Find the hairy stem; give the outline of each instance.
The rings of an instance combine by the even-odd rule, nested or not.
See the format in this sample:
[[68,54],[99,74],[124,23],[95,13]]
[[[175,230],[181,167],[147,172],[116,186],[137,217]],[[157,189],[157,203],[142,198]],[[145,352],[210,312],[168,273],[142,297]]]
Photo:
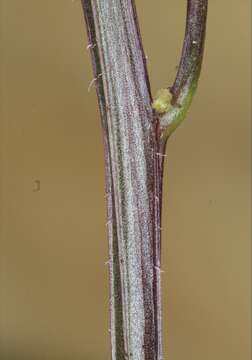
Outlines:
[[[190,95],[198,79],[203,50],[206,0],[188,0],[188,12],[186,34],[181,62],[175,82],[171,90],[172,96],[172,109],[162,116],[152,109],[152,100],[145,60],[136,13],[134,0],[81,0],[86,22],[96,87],[102,121],[106,171],[107,223],[109,243],[110,305],[110,318],[112,353],[112,360],[162,360],[161,321],[161,303],[160,268],[162,184],[165,144],[173,126],[190,101]],[[178,104],[180,113],[167,120]]]
[[159,259],[156,229],[160,232],[159,197],[156,191],[157,157],[154,151],[157,147],[156,124],[152,111],[149,85],[134,4],[130,1],[82,1],[87,24],[92,55],[104,132],[108,211],[108,231],[110,247],[111,335],[113,359],[161,359],[160,320],[158,307],[160,303],[159,287]]

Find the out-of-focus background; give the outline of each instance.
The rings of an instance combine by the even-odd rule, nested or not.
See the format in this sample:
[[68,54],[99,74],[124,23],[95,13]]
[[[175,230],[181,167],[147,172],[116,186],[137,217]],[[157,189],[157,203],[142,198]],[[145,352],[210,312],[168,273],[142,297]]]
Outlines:
[[[105,263],[108,258],[105,222],[104,174],[102,139],[95,90],[87,91],[92,74],[80,1],[64,0],[1,0],[0,68],[1,72],[0,169],[0,351],[0,360],[102,360],[110,358],[108,306],[108,276]],[[199,89],[188,118],[170,140],[166,162],[163,223],[163,330],[165,359],[180,360],[227,360],[250,360],[250,294],[251,236],[250,189],[251,176],[250,107],[251,88],[250,65],[250,0],[211,0],[209,6],[209,15],[205,57]],[[153,91],[172,84],[180,55],[184,31],[186,0],[138,1],[137,5]]]

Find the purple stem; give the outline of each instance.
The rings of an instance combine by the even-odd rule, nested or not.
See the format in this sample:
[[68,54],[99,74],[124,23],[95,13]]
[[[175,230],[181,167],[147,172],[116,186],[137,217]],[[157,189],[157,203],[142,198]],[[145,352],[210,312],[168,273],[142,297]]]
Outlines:
[[[152,111],[152,100],[145,58],[137,18],[134,0],[82,0],[87,29],[97,93],[102,123],[106,171],[107,218],[109,245],[110,306],[110,322],[112,353],[112,360],[162,360],[160,267],[162,186],[165,144],[161,140],[160,117]],[[178,97],[181,89],[192,74],[199,71],[198,62],[187,60],[196,56],[201,63],[203,47],[204,20],[203,7],[208,0],[188,0],[188,13],[186,33],[182,57],[176,80],[172,89],[174,96]],[[192,48],[188,45],[188,38],[195,37],[199,45]]]

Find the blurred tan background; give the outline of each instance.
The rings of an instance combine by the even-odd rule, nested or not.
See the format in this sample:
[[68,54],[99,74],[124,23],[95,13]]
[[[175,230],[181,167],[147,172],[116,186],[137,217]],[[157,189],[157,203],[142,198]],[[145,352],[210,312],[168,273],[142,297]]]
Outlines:
[[[108,257],[105,227],[104,173],[102,140],[95,91],[87,92],[92,75],[81,6],[78,0],[1,0],[1,63],[0,216],[1,234],[0,241],[0,360],[101,360],[110,358],[108,323],[108,278],[105,263]],[[210,0],[205,59],[199,89],[187,120],[169,141],[165,179],[163,227],[163,329],[165,359],[178,360],[250,360],[250,279],[251,254],[250,171],[251,150],[250,135],[250,40],[250,0]],[[184,30],[186,0],[169,0],[145,1],[137,0],[145,50],[148,56],[153,92],[172,83],[180,54]],[[41,191],[36,191],[39,182]]]

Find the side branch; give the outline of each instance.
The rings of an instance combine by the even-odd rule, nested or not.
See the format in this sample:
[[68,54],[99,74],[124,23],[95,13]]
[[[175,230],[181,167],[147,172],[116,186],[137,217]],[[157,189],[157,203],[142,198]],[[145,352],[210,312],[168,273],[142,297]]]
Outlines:
[[196,90],[200,74],[203,56],[205,38],[207,14],[208,0],[188,0],[187,11],[187,15],[185,35],[182,53],[180,63],[174,84],[170,89],[171,97],[171,106],[168,112],[159,117],[162,131],[162,140],[164,144],[171,134],[184,119],[192,101],[193,96]]

